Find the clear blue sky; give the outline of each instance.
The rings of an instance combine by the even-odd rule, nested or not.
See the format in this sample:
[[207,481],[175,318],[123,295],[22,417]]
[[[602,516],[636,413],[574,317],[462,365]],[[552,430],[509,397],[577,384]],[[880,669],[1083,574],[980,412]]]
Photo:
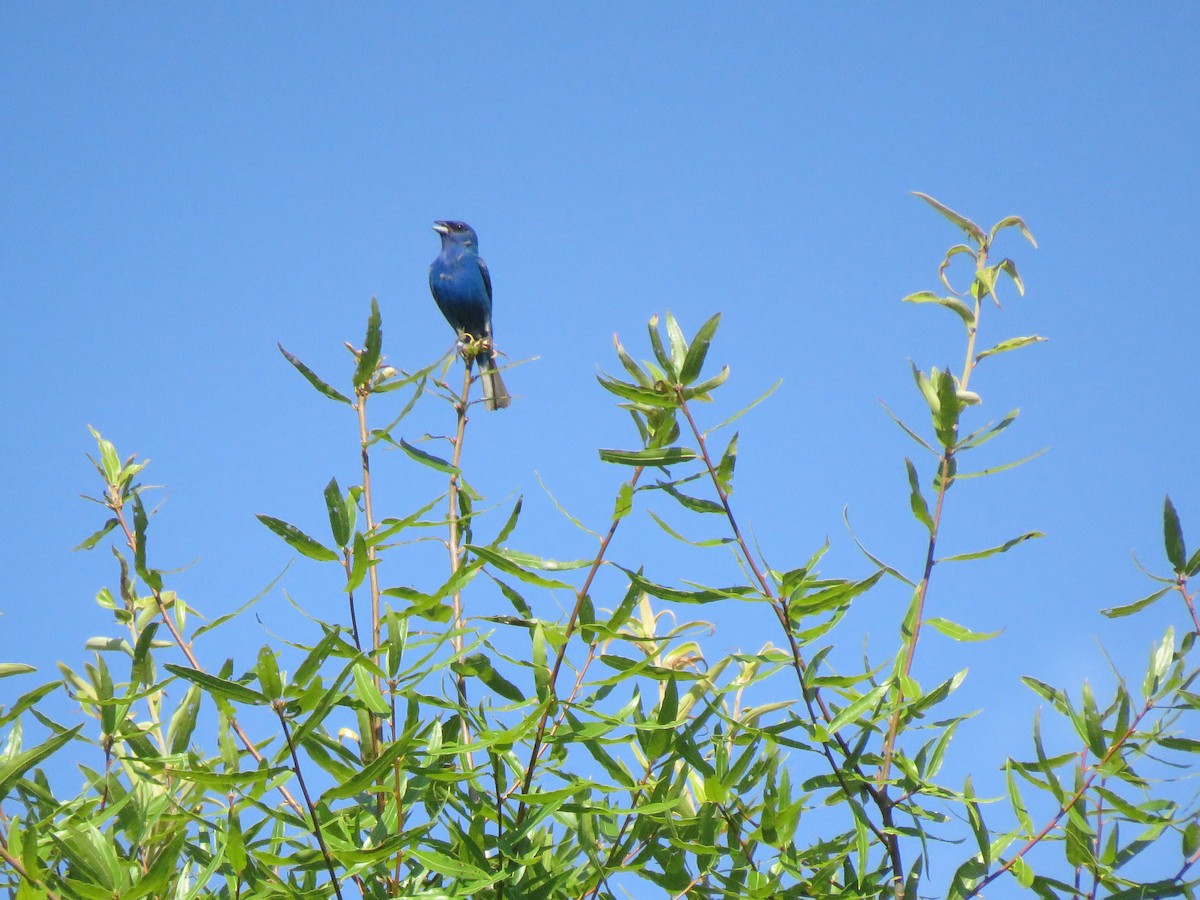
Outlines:
[[[1150,592],[1129,553],[1162,570],[1160,502],[1170,491],[1196,546],[1200,541],[1196,367],[1200,114],[1200,6],[1187,5],[574,4],[100,5],[4,3],[0,8],[0,279],[5,515],[0,517],[4,656],[53,671],[54,660],[81,662],[83,640],[110,627],[91,597],[113,578],[108,554],[70,551],[102,519],[78,494],[94,491],[88,422],[129,452],[152,458],[147,481],[169,486],[151,541],[152,564],[186,568],[174,587],[214,616],[259,591],[293,554],[252,517],[269,512],[324,535],[320,490],[331,475],[355,483],[355,432],[348,412],[315,396],[276,353],[276,340],[334,379],[347,371],[343,339],[360,340],[371,295],[380,299],[389,358],[410,367],[434,360],[452,340],[425,285],[437,218],[464,218],[476,227],[494,279],[497,344],[513,359],[539,358],[510,372],[511,410],[473,418],[465,460],[469,479],[496,501],[524,493],[529,512],[512,545],[566,558],[590,554],[591,540],[565,526],[536,480],[594,528],[604,527],[620,473],[598,463],[594,448],[632,445],[632,430],[593,377],[615,369],[611,333],[644,357],[644,320],[670,307],[691,331],[716,310],[725,315],[712,356],[734,374],[713,423],[782,377],[780,392],[743,421],[736,506],[777,568],[796,566],[829,534],[829,576],[867,572],[840,521],[846,503],[862,540],[895,565],[915,572],[924,549],[910,516],[902,457],[915,451],[878,406],[919,413],[908,365],[960,364],[962,343],[950,315],[897,300],[936,285],[936,263],[959,233],[907,193],[923,190],[986,225],[1010,213],[1024,216],[1041,245],[1036,252],[1015,237],[998,248],[1017,259],[1029,292],[984,319],[985,342],[1040,332],[1051,342],[983,365],[973,383],[992,418],[1020,406],[1019,424],[988,448],[990,464],[1048,447],[1047,455],[994,481],[964,483],[947,512],[947,551],[969,551],[1036,528],[1048,537],[935,583],[930,611],[1003,636],[965,652],[931,635],[917,664],[928,685],[969,664],[963,708],[987,707],[962,744],[1024,755],[1035,701],[1016,680],[1025,673],[1074,689],[1089,672],[1105,680],[1100,641],[1137,682],[1149,645],[1182,611],[1165,603],[1139,620],[1104,621],[1094,611]],[[906,597],[891,586],[867,596],[845,650],[887,653]],[[376,463],[386,512],[406,512],[438,486],[395,456]],[[289,619],[277,591],[239,634],[247,644],[213,649],[244,660]],[[777,634],[729,610],[704,609],[720,626],[714,647],[754,649]],[[342,603],[334,585],[301,561],[284,578],[289,592],[305,604]],[[451,427],[434,404],[405,436]],[[617,558],[637,559],[637,542],[617,543]]]

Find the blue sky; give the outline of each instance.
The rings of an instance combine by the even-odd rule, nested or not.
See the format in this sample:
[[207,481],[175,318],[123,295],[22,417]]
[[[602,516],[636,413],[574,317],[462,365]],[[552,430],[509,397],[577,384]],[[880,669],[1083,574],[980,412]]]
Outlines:
[[[1094,611],[1150,592],[1129,554],[1162,571],[1161,498],[1170,491],[1196,546],[1200,541],[1200,487],[1196,475],[1196,226],[1200,9],[1193,5],[483,5],[6,5],[0,6],[0,300],[7,514],[0,523],[7,589],[0,603],[6,656],[43,667],[82,660],[81,642],[109,625],[90,598],[113,579],[108,555],[70,552],[101,520],[77,495],[93,491],[88,422],[128,452],[152,458],[147,481],[168,486],[152,540],[152,563],[177,569],[176,589],[213,616],[236,606],[278,574],[292,553],[252,518],[268,512],[323,534],[321,489],[331,475],[355,483],[355,427],[347,412],[316,397],[276,353],[277,340],[332,379],[348,372],[343,340],[360,340],[371,296],[380,299],[388,357],[410,368],[436,359],[452,339],[428,294],[425,272],[438,247],[431,220],[461,217],[476,227],[494,279],[496,342],[511,359],[538,358],[510,372],[511,410],[473,417],[465,458],[468,479],[496,501],[526,495],[527,515],[513,545],[568,559],[591,553],[591,540],[565,525],[537,482],[595,529],[604,527],[620,473],[598,463],[594,448],[630,446],[635,436],[593,377],[616,369],[611,334],[645,357],[644,321],[669,307],[691,331],[716,310],[725,314],[711,358],[731,364],[732,377],[710,425],[783,378],[777,395],[743,420],[736,506],[776,568],[797,566],[829,535],[828,575],[866,573],[839,518],[846,504],[861,539],[895,565],[915,572],[924,550],[910,513],[902,457],[915,451],[878,406],[919,414],[908,365],[958,365],[963,349],[952,316],[897,302],[909,292],[936,288],[936,264],[959,233],[908,193],[923,190],[987,226],[1007,214],[1023,215],[1041,245],[1036,252],[1013,235],[997,251],[1015,257],[1029,289],[983,320],[987,339],[1042,333],[1050,343],[984,364],[973,381],[993,419],[1019,405],[1022,419],[980,457],[990,464],[1049,448],[1036,462],[950,497],[947,551],[972,550],[1036,528],[1048,537],[940,580],[930,593],[932,612],[1003,636],[965,651],[936,637],[923,644],[916,671],[930,684],[969,664],[963,707],[988,707],[965,746],[1024,754],[1035,700],[1016,680],[1027,673],[1077,690],[1083,676],[1106,681],[1101,643],[1136,682],[1150,645],[1182,611],[1164,603],[1137,620],[1103,621]],[[845,649],[887,653],[906,597],[891,588],[867,595]],[[376,463],[385,507],[406,512],[439,487],[396,456]],[[755,648],[778,635],[732,611],[704,610],[718,625],[715,649]],[[245,659],[289,619],[277,592],[227,653]],[[335,585],[302,561],[284,577],[289,592],[304,604],[341,603]],[[445,412],[432,403],[406,433],[447,432]],[[707,559],[664,578],[730,570]]]

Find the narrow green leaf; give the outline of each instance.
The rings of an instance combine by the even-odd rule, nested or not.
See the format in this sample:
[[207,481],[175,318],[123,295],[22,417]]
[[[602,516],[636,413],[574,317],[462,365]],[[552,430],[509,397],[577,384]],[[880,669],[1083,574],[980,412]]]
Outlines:
[[282,682],[275,653],[269,646],[264,644],[260,649],[257,660],[256,671],[265,696],[271,701],[282,696]]
[[680,380],[682,384],[689,385],[699,376],[706,358],[713,337],[720,322],[721,314],[717,313],[711,317],[701,326],[688,349],[680,369]]
[[663,370],[670,375],[672,371],[671,361],[664,349],[658,328],[659,318],[656,313],[648,321],[648,333],[651,346],[655,356]]
[[922,291],[905,296],[901,301],[917,304],[930,303],[944,307],[956,313],[967,326],[972,326],[975,322],[975,315],[973,310],[960,300],[953,297],[942,297],[928,291]]
[[324,497],[333,537],[336,547],[346,547],[351,536],[349,515],[345,498],[342,493],[335,478],[331,478],[324,491]]
[[362,584],[371,563],[370,550],[365,537],[361,532],[355,532],[350,570],[344,590],[347,594],[355,590]]
[[605,449],[600,449],[599,454],[602,461],[608,463],[635,466],[668,466],[696,459],[698,455],[688,447],[664,447],[632,451]]
[[1000,630],[987,633],[975,632],[961,625],[946,619],[937,617],[925,618],[925,624],[935,629],[954,640],[960,642],[969,642],[989,640],[1001,634]]
[[709,400],[708,394],[713,390],[728,381],[730,370],[728,365],[724,365],[716,376],[702,382],[697,383],[685,388],[682,393],[685,400],[698,399],[705,401]]
[[114,517],[107,520],[101,528],[92,534],[74,548],[75,551],[84,550],[91,550],[109,533],[117,526],[118,520]]
[[460,469],[443,459],[419,449],[402,438],[397,445],[413,460],[434,470],[453,475],[460,473]]
[[168,671],[197,685],[211,693],[227,699],[254,705],[265,705],[268,699],[261,693],[241,683],[218,677],[197,669],[168,663],[164,665]]
[[550,686],[550,675],[547,663],[547,645],[543,626],[540,621],[535,623],[532,634],[532,659],[536,691],[539,701],[545,702],[549,698]]
[[915,466],[910,459],[905,458],[908,479],[910,486],[910,507],[916,519],[924,525],[932,535],[934,526],[927,503],[921,492],[918,474]]
[[733,490],[733,476],[736,464],[739,433],[735,432],[729,442],[716,468],[716,479],[726,494],[731,494]]
[[1088,748],[1097,759],[1103,758],[1107,751],[1104,739],[1103,725],[1094,694],[1089,682],[1085,678],[1082,688],[1082,710],[1085,729],[1085,738]]
[[913,192],[913,195],[924,201],[978,242],[983,242],[986,236],[980,227],[972,221],[958,213],[926,194],[919,192]]
[[1038,245],[1022,218],[1018,216],[1008,216],[998,222],[990,229],[989,236],[989,241],[993,240],[1000,231],[1006,228],[1013,227],[1017,227],[1022,235],[1027,239],[1032,246],[1036,249]]
[[[673,314],[668,310],[666,314],[666,320],[667,332],[671,350],[672,372],[676,373],[680,372],[681,367],[685,360],[688,349],[686,341],[682,330]],[[676,375],[674,381],[681,382],[682,378]]]
[[938,396],[938,408],[934,414],[934,424],[936,433],[942,446],[948,449],[953,448],[957,442],[958,421],[963,403],[958,394],[954,377],[948,370],[942,372],[935,382]]
[[670,409],[678,406],[678,400],[673,389],[669,389],[665,383],[659,383],[659,386],[643,387],[606,376],[597,375],[597,381],[609,392],[623,399],[648,407]]
[[621,484],[616,498],[613,517],[615,521],[625,518],[632,510],[633,500],[633,490],[630,484],[627,482]]
[[673,484],[661,481],[657,481],[657,486],[680,503],[685,508],[693,512],[723,515],[725,511],[724,507],[718,502],[692,496],[679,491]]
[[79,725],[69,730],[60,732],[35,747],[9,755],[0,762],[0,799],[5,798],[16,781],[23,777],[27,771],[43,762],[72,740],[84,726]]
[[977,363],[987,357],[1014,350],[1024,346],[1048,341],[1046,337],[1035,335],[1012,338],[1002,341],[991,347],[978,353],[974,359]]
[[1005,272],[1012,280],[1020,296],[1024,296],[1025,291],[1023,282],[1020,276],[1014,261],[1008,258],[1001,260],[997,267],[1001,271]]
[[[889,684],[880,684],[867,693],[860,696],[844,708],[837,712],[826,728],[831,736],[851,722],[856,722],[869,710],[877,706],[889,689]],[[860,723],[865,727],[867,722]]]
[[1176,574],[1183,574],[1187,567],[1187,557],[1182,529],[1179,517],[1169,495],[1164,498],[1163,520],[1165,552]]
[[329,398],[349,405],[353,405],[351,400],[321,379],[310,369],[296,357],[284,349],[281,344],[276,344],[282,354],[318,392]]
[[353,676],[355,687],[355,695],[369,711],[378,716],[385,717],[389,716],[391,712],[390,707],[380,690],[372,674],[360,660],[353,665]]
[[1110,618],[1118,618],[1134,614],[1148,607],[1174,589],[1172,588],[1163,588],[1131,604],[1100,610],[1101,614]]
[[291,524],[270,516],[259,514],[256,518],[272,531],[284,539],[286,543],[305,556],[320,561],[338,561],[338,555],[335,551],[326,547]]
[[972,553],[958,554],[939,559],[938,562],[966,561],[980,559],[1003,553],[1025,541],[1045,537],[1044,533],[1035,531],[1020,535],[1000,545]]
[[570,585],[558,580],[544,578],[531,572],[511,559],[512,552],[476,545],[468,545],[467,549],[479,558],[500,570],[514,576],[524,582],[546,588],[563,588],[570,589]]
[[11,663],[0,663],[0,678],[9,677],[14,675],[27,674],[37,671],[36,667],[25,664]]
[[651,387],[653,382],[625,350],[617,335],[614,332],[613,339],[614,345],[619,358],[623,366],[626,370],[637,382],[641,386],[647,388]]
[[890,410],[887,405],[880,401],[887,414],[905,433],[920,445],[936,456],[940,455],[936,449],[919,435]]
[[194,732],[201,703],[201,693],[199,684],[192,684],[171,717],[168,729],[167,741],[170,754],[183,754],[188,748],[191,737]]
[[381,329],[381,318],[377,300],[372,297],[366,335],[353,378],[353,382],[356,388],[360,388],[368,383],[375,372],[381,357],[382,334]]

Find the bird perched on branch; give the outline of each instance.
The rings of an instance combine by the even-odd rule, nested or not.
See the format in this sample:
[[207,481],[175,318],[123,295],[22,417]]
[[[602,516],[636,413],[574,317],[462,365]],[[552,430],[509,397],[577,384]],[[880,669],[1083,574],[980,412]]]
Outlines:
[[464,359],[469,369],[474,359],[478,359],[485,406],[489,411],[509,406],[511,398],[497,369],[492,327],[492,287],[488,266],[478,255],[478,238],[476,232],[465,222],[446,220],[434,222],[433,229],[441,235],[441,252],[430,266],[429,277],[431,291],[439,308],[464,345]]

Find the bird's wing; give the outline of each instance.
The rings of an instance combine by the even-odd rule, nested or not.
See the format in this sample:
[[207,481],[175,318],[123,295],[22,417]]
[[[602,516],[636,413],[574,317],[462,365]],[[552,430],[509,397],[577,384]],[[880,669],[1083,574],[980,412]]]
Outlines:
[[492,297],[492,285],[489,270],[485,261],[476,255],[476,260],[485,285],[487,295],[490,307]]

